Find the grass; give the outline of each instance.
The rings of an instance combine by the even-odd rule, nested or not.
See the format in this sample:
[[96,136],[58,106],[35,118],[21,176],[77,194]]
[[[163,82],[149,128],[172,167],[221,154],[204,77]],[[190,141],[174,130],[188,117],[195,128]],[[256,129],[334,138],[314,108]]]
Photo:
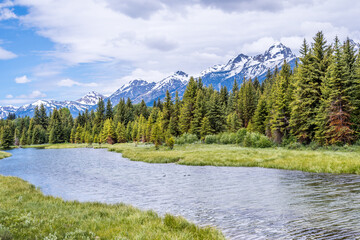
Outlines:
[[152,211],[143,211],[127,205],[121,204],[111,205],[99,203],[80,203],[76,201],[63,201],[62,199],[44,195],[32,185],[16,177],[5,177],[0,175],[0,239],[4,240],[17,239],[48,239],[46,240],[64,239],[137,239],[224,239],[223,235],[218,231],[211,227],[200,228],[180,217],[176,217],[168,215],[162,218]]
[[[204,144],[192,144],[176,145],[173,150],[169,150],[167,147],[163,146],[158,150],[151,144],[138,144],[137,147],[131,143],[110,145],[105,144],[99,145],[95,144],[91,147],[98,148],[106,148],[110,151],[122,153],[124,157],[134,161],[142,161],[150,163],[174,163],[186,165],[196,165],[200,166],[209,165],[213,166],[252,167],[256,167],[273,168],[291,170],[297,170],[309,172],[343,174],[360,174],[360,146],[355,146],[348,148],[331,149],[321,148],[316,150],[306,149],[298,149],[294,150],[280,147],[266,148],[247,148],[236,145]],[[39,145],[43,148],[68,148],[89,147],[85,144],[55,144],[51,145]]]
[[225,145],[213,144],[209,145],[203,144],[188,144],[175,146],[174,150],[170,150],[166,147],[162,147],[157,151],[152,145],[139,145],[136,148],[134,144],[116,144],[107,148],[111,151],[120,152],[125,157],[135,161],[143,161],[151,163],[165,163],[176,162],[177,164],[192,165],[230,166],[237,167],[243,166],[248,167],[258,167],[297,170],[320,173],[351,174],[360,174],[360,148],[355,148],[352,152],[344,149],[338,151],[328,150],[291,150],[283,148],[246,148],[235,145]]
[[9,153],[0,151],[0,159],[7,158],[5,157],[9,157],[12,155]]

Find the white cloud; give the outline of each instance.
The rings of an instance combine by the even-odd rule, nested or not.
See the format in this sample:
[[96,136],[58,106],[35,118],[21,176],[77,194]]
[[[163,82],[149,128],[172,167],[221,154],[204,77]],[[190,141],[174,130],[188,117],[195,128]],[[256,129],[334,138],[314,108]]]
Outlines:
[[31,81],[25,74],[24,76],[18,77],[15,78],[15,82],[19,84],[22,84],[31,82]]
[[17,57],[17,55],[9,51],[4,49],[1,46],[0,48],[0,58],[1,60],[5,60],[12,59]]
[[13,18],[17,18],[17,17],[10,9],[6,8],[1,9],[0,7],[0,21],[5,20],[11,19]]
[[92,82],[94,83],[83,83],[75,81],[71,79],[67,78],[68,79],[63,79],[58,82],[57,85],[61,87],[67,87],[78,86],[93,87],[97,87],[98,85],[99,84]]
[[[70,66],[82,63],[117,62],[122,61],[136,69],[140,69],[145,72],[171,73],[177,70],[182,70],[189,73],[197,73],[215,64],[227,62],[229,56],[234,56],[240,53],[251,54],[263,53],[273,42],[282,41],[296,52],[304,38],[310,41],[317,30],[323,30],[330,42],[336,33],[342,39],[348,36],[359,42],[360,34],[357,21],[360,7],[360,1],[345,0],[341,2],[337,0],[319,0],[281,1],[276,2],[267,0],[245,1],[228,0],[224,1],[208,0],[187,0],[183,2],[156,0],[150,4],[143,0],[122,1],[104,0],[82,0],[44,1],[18,0],[17,3],[29,6],[29,15],[18,17],[24,25],[35,28],[38,34],[51,40],[56,46],[54,50],[45,54],[49,57],[64,62],[63,65]],[[136,76],[132,73],[124,79],[131,79]],[[81,86],[76,83],[64,82],[64,84]],[[139,5],[147,9],[139,9]]]
[[9,94],[5,96],[7,97],[5,98],[9,99],[13,98],[13,95]]
[[36,90],[34,92],[33,90],[30,94],[26,95],[24,94],[16,97],[16,98],[21,99],[33,99],[46,97],[46,94],[41,92],[42,91]]

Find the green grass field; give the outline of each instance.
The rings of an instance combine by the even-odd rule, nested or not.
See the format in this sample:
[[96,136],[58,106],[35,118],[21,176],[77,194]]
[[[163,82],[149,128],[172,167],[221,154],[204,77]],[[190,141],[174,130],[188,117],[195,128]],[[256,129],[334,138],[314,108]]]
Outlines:
[[169,215],[160,218],[154,211],[142,211],[127,205],[122,204],[110,205],[98,203],[80,203],[76,201],[63,201],[62,199],[44,195],[32,185],[16,177],[5,177],[0,175],[0,239],[4,240],[17,239],[53,239],[124,239],[216,239],[224,239],[223,235],[218,231],[213,228],[200,228],[180,217],[176,217]]

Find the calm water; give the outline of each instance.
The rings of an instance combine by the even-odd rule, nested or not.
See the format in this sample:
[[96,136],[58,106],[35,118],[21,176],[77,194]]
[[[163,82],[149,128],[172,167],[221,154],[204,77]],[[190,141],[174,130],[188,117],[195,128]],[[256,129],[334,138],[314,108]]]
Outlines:
[[255,168],[245,168],[184,166],[172,164],[151,164],[129,161],[117,153],[109,152],[105,150],[83,149],[42,150],[32,149],[17,149],[11,151],[13,157],[0,161],[0,174],[17,176],[39,186],[45,194],[58,196],[68,200],[97,201],[112,203],[124,202],[143,209],[152,209],[162,214],[169,213],[182,216],[200,225],[212,225],[218,227],[229,239],[360,239],[360,176],[304,173],[302,172]]

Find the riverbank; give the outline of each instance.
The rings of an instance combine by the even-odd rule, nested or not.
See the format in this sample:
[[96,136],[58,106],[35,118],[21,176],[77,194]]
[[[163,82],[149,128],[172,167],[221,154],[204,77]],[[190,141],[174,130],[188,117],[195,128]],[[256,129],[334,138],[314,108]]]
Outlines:
[[15,177],[5,177],[0,175],[0,239],[4,239],[8,240],[15,239],[224,239],[223,235],[218,231],[213,228],[200,228],[180,217],[176,217],[169,215],[162,218],[152,211],[143,211],[127,205],[121,204],[112,205],[97,203],[80,203],[76,201],[63,201],[62,199],[43,195],[40,190],[27,182]]
[[216,166],[251,167],[258,167],[305,171],[307,172],[345,174],[360,174],[360,149],[353,151],[309,150],[291,150],[283,148],[246,148],[233,145],[223,145],[213,144],[209,145],[203,144],[192,144],[176,146],[173,151],[163,146],[160,150],[155,150],[153,146],[143,145],[136,147],[132,144],[118,144],[108,147],[109,151],[114,151],[122,153],[124,157],[137,161],[143,161],[151,163],[164,163],[175,162],[179,164],[190,165],[197,165],[201,166],[206,165]]
[[[127,143],[111,145],[103,144],[100,146],[94,143],[93,148],[107,148],[111,151],[122,153],[124,157],[134,161],[142,161],[150,163],[174,163],[186,165],[192,165],[205,166],[203,165],[218,166],[247,167],[256,167],[273,168],[289,170],[297,170],[309,172],[341,174],[360,174],[360,147],[352,147],[350,150],[345,148],[336,150],[321,149],[313,150],[308,149],[294,150],[279,147],[269,148],[247,148],[234,145],[206,144],[192,144],[176,145],[174,149],[170,150],[167,146],[162,146],[159,150],[155,150],[154,145],[140,144]],[[53,144],[49,145],[29,146],[32,147],[39,147],[47,149],[72,148],[90,147],[85,144]]]

